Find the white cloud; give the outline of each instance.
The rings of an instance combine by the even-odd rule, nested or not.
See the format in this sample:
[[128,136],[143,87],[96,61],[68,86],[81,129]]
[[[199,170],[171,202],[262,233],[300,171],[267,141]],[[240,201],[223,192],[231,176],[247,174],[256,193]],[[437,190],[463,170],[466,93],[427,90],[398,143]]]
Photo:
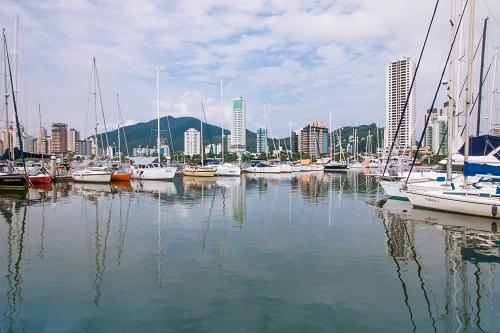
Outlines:
[[[45,125],[62,120],[73,127],[88,128],[93,116],[89,107],[88,94],[91,59],[96,55],[103,93],[105,112],[114,119],[114,95],[119,92],[125,119],[142,122],[154,117],[155,76],[154,64],[162,64],[162,112],[178,116],[191,115],[201,117],[199,99],[205,99],[208,122],[217,122],[220,117],[218,77],[224,75],[224,93],[227,106],[233,96],[244,96],[248,102],[248,124],[252,128],[262,124],[263,103],[267,103],[269,109],[281,109],[279,119],[270,119],[277,131],[287,131],[289,118],[298,124],[317,119],[327,119],[328,109],[333,108],[336,124],[377,121],[381,125],[384,117],[385,64],[406,54],[416,60],[434,4],[432,0],[420,1],[327,0],[305,1],[296,0],[228,1],[175,1],[135,0],[90,1],[80,0],[32,2],[22,3],[6,0],[0,8],[0,20],[5,24],[10,38],[12,34],[13,14],[21,15],[20,43],[22,50],[20,84],[26,93],[25,114],[32,132],[37,125],[36,108],[41,103]],[[448,4],[442,2],[417,84],[417,98],[421,105],[448,41]],[[485,15],[491,10],[500,10],[499,1],[488,0],[478,4]],[[492,33],[491,47],[499,44]],[[492,29],[498,29],[498,24],[491,24]]]

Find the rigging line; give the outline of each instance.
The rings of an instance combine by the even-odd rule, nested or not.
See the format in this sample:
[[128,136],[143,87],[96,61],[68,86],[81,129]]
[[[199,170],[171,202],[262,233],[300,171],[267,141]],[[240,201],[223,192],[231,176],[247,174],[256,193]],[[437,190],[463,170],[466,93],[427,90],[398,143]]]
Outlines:
[[120,116],[120,120],[122,127],[122,132],[125,144],[125,145],[127,156],[130,156],[128,146],[127,140],[125,132],[125,127],[127,126],[124,126],[123,116],[122,114],[120,102],[118,100],[118,107]]
[[[13,102],[17,132],[19,143],[19,147],[24,171],[27,175],[26,163],[25,162],[24,155],[23,142],[20,129],[19,122],[18,112],[17,108],[16,97],[17,92],[14,91],[14,87],[13,83],[12,74],[9,55],[8,51],[7,42],[5,34],[5,29],[3,32],[3,36],[5,49],[5,53],[9,71],[11,91],[12,95],[11,95]],[[15,149],[13,149],[14,157],[15,159]]]
[[94,64],[95,76],[99,94],[99,98],[102,116],[103,118],[103,122],[105,134],[106,145],[107,149],[109,147],[108,132],[105,118],[103,105],[102,96],[99,78],[97,69],[96,65],[96,61],[94,57]]
[[[439,148],[437,152],[437,155],[439,155],[440,150],[441,152],[442,147],[444,144],[445,139],[447,139],[448,131],[448,127],[446,127],[443,137],[441,140]],[[483,84],[484,84],[487,78],[494,60],[494,57],[487,70],[483,79]],[[480,95],[476,95],[473,104],[469,113],[469,115],[471,115],[473,111],[478,100],[478,96]],[[465,128],[465,126],[462,130],[461,135],[462,136],[464,132]],[[449,146],[448,149],[450,148]]]
[[[205,127],[207,132],[210,148],[210,152],[211,154],[213,153],[212,148],[212,142],[209,128],[208,124],[204,107],[203,100],[200,101],[202,110],[205,123]],[[204,149],[203,146],[203,141],[202,144],[202,149]]]
[[401,127],[410,99],[412,95],[411,93],[413,89],[418,71],[428,39],[434,20],[440,0],[437,0],[435,5],[431,19],[428,27],[425,39],[421,49],[419,57],[408,93],[407,94],[404,106],[401,111],[401,116],[397,127],[396,132],[392,141],[387,160],[382,175],[383,177],[386,172],[395,143],[397,140]]
[[167,122],[167,126],[169,133],[170,140],[172,149],[170,150],[172,150],[172,154],[175,154],[174,145],[172,137],[172,135],[170,127],[169,117],[172,117],[168,115],[166,117]]
[[[470,111],[469,110],[469,115],[471,115],[475,107],[477,102],[478,102],[479,95],[476,95],[474,99],[473,104]],[[487,78],[493,62],[489,64],[489,66],[487,71],[483,79],[482,84],[484,84]],[[462,129],[461,136],[463,135],[465,129],[465,125]]]
[[460,17],[454,37],[450,47],[447,59],[440,78],[433,100],[432,104],[427,115],[423,131],[416,151],[414,155],[412,163],[407,177],[404,186],[406,187],[408,182],[416,160],[418,154],[422,144],[426,129],[428,125],[431,115],[433,109],[440,89],[442,84],[443,78],[446,72],[450,57],[452,53],[454,46],[459,30],[468,2],[468,0],[466,0],[462,13]]

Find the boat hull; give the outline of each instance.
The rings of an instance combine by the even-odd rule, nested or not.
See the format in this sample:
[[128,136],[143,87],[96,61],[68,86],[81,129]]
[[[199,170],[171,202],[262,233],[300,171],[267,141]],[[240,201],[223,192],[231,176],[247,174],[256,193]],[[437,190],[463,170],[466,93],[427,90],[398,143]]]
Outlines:
[[173,167],[161,167],[157,168],[142,169],[134,168],[132,175],[134,179],[145,180],[169,180],[174,178],[176,173],[177,169]]
[[112,174],[110,173],[112,172],[78,172],[78,171],[73,173],[73,179],[75,182],[94,183],[110,183]]
[[112,174],[111,179],[113,181],[129,181],[131,178],[131,174],[127,172],[116,172]]
[[25,175],[15,174],[10,175],[8,174],[3,174],[5,175],[0,175],[0,189],[9,190],[26,190],[28,187],[28,181],[26,176]]
[[50,184],[52,181],[51,177],[48,175],[43,174],[41,175],[29,176],[29,181],[33,184]]
[[328,164],[324,166],[324,172],[340,172],[347,171],[347,164],[338,164],[328,165]]
[[215,176],[240,176],[241,174],[241,168],[236,166],[229,166],[221,165],[216,167]]
[[281,173],[280,169],[277,165],[276,167],[272,166],[274,167],[249,167],[245,169],[245,172],[250,173]]
[[183,176],[200,177],[214,177],[215,175],[215,169],[211,168],[199,168],[185,167],[182,172]]
[[408,191],[408,198],[413,206],[420,208],[424,208],[434,210],[470,215],[487,217],[496,219],[500,218],[500,198],[484,198],[474,195],[448,194],[444,192],[436,191]]

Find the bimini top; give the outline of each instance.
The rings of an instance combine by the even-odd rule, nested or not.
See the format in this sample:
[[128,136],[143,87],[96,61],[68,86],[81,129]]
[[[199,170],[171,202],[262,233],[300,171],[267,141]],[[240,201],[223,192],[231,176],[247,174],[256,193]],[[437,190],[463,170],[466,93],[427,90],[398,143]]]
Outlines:
[[[469,138],[469,156],[485,156],[490,154],[496,150],[500,147],[500,136],[486,135],[480,135],[482,136],[473,137]],[[500,154],[497,150],[493,155],[497,160],[500,160]],[[464,153],[464,145],[460,148],[459,152],[462,156]]]

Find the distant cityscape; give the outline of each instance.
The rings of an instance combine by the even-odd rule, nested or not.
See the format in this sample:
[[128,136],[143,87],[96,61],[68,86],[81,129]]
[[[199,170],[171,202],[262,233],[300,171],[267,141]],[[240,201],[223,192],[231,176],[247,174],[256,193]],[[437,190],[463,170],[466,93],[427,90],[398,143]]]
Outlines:
[[[206,154],[219,155],[223,152],[235,154],[253,153],[258,155],[263,154],[275,154],[279,152],[301,153],[312,158],[317,158],[330,154],[332,133],[323,121],[315,120],[300,128],[292,129],[287,140],[282,140],[271,148],[269,142],[269,132],[266,126],[256,129],[256,144],[255,151],[249,152],[247,148],[246,101],[242,96],[231,100],[231,114],[230,133],[222,140],[202,146],[202,140],[199,128],[189,128],[184,131],[183,155],[191,157]],[[89,157],[96,154],[96,146],[99,147],[99,155],[113,157],[119,154],[132,153],[131,156],[149,156],[157,154],[157,147],[132,147],[130,153],[118,148],[115,143],[104,142],[102,138],[105,133],[98,135],[98,144],[97,146],[94,137],[86,138],[81,136],[80,131],[63,123],[52,123],[49,136],[49,130],[40,126],[37,139],[29,134],[22,125],[20,129],[24,152],[44,155],[75,156]],[[415,71],[415,65],[409,57],[403,57],[388,64],[386,70],[386,106],[383,145],[380,145],[377,132],[377,148],[373,147],[373,139],[366,136],[366,142],[370,144],[370,150],[382,154],[390,147],[397,129]],[[432,115],[424,137],[422,152],[426,154],[446,154],[448,150],[447,134],[448,126],[448,101],[442,107],[427,111]],[[394,148],[404,151],[410,151],[416,144],[415,128],[416,120],[416,90],[413,86]],[[16,128],[11,123],[9,127],[2,130],[0,141],[0,151],[5,151],[7,142],[11,142],[12,147],[20,147]],[[161,138],[160,154],[167,156],[171,152],[166,139]],[[344,148],[346,152],[352,152],[352,145],[358,140],[352,136]],[[493,134],[500,134],[500,125],[491,125]]]

